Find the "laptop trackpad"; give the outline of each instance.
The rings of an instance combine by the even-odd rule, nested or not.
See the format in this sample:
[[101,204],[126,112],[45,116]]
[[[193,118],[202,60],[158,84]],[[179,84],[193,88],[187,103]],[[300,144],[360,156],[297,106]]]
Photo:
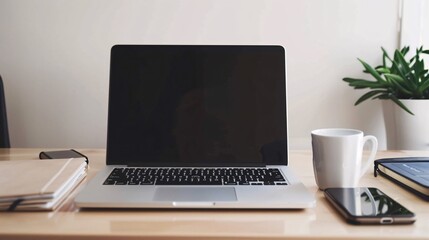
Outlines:
[[154,199],[156,201],[175,201],[182,202],[180,201],[192,202],[207,201],[211,202],[220,201],[236,201],[237,199],[234,187],[221,187],[223,188],[215,187],[158,187],[155,192]]

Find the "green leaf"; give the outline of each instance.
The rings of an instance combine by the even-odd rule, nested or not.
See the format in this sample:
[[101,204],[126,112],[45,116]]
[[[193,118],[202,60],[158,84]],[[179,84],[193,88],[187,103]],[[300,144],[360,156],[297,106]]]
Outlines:
[[390,69],[382,66],[378,66],[380,67],[376,67],[375,70],[379,73],[381,74],[390,73]]
[[406,95],[411,96],[414,94],[412,92],[408,90],[399,83],[401,82],[391,79],[393,80],[392,83],[398,90]]
[[383,83],[376,82],[362,79],[346,78],[345,78],[342,80],[349,83],[349,86],[363,88],[385,88],[385,82]]
[[355,103],[354,106],[355,104],[355,106],[368,99],[373,97],[378,94],[386,92],[383,90],[374,90],[369,92],[368,92],[360,97]]
[[407,54],[410,48],[409,46],[404,46],[400,51],[400,53],[404,56]]
[[411,63],[415,60],[417,61],[421,60],[420,59],[419,53],[420,54],[422,50],[422,46],[421,48],[416,48],[416,52],[414,56],[410,59],[410,63]]
[[419,87],[419,91],[423,93],[424,91],[428,90],[429,86],[429,81],[424,81],[422,85],[420,86]]
[[421,74],[424,70],[424,62],[420,60],[415,60],[417,61],[413,64],[412,68],[414,72],[414,76],[418,82],[419,82],[419,81]]
[[399,63],[400,65],[404,70],[406,74],[410,73],[411,71],[410,66],[409,68],[409,63],[405,60],[404,55],[406,54],[402,54],[402,50],[400,53],[397,49],[395,52],[395,56],[394,57],[395,61]]
[[400,84],[405,88],[407,88],[406,91],[408,91],[411,96],[412,94],[412,90],[414,87],[414,85],[409,83],[409,82],[400,76],[395,74],[388,74],[389,73],[385,74],[385,76],[386,78],[392,80],[389,82],[394,82]]
[[365,69],[366,70],[379,82],[383,82],[385,81],[377,71],[368,64],[360,59],[357,59],[361,62]]
[[429,74],[426,75],[422,77],[422,82],[424,82],[429,81]]
[[386,50],[382,47],[381,50],[382,48],[383,56],[383,66],[386,67],[386,57],[391,63],[392,61],[392,60],[389,56]]
[[400,107],[404,110],[412,115],[414,115],[399,99],[395,96],[394,95],[390,95],[390,99],[393,101]]
[[392,62],[392,69],[395,70],[391,72],[394,74],[397,74],[404,78],[405,80],[406,78],[406,72],[399,62],[395,60],[395,61]]
[[376,98],[386,100],[386,99],[390,99],[390,94],[386,92],[387,93],[381,94],[373,98],[374,100]]
[[385,76],[390,78],[396,81],[405,81],[402,77],[396,74],[394,74],[386,73]]
[[416,85],[415,81],[408,79],[410,78],[406,76],[411,74],[404,72],[404,69],[401,69],[400,65],[394,61],[393,64],[393,68],[398,72],[392,72],[392,74],[399,74],[399,76],[403,78],[409,89],[410,90],[415,91],[417,89],[417,85]]

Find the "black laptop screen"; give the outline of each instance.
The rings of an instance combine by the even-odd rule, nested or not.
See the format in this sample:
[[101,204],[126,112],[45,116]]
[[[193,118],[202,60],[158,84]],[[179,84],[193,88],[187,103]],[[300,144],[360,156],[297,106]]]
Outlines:
[[189,46],[147,45],[115,45],[111,51],[111,60],[108,123],[107,164],[115,164],[153,166],[231,166],[269,164],[287,164],[286,88],[285,53],[281,46]]

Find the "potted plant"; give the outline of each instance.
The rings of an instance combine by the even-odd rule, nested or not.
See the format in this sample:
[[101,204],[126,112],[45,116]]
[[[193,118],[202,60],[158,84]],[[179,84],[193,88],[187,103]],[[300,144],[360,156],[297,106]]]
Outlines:
[[386,50],[382,48],[382,65],[374,67],[359,59],[364,68],[364,72],[370,75],[374,79],[370,80],[353,78],[342,79],[355,89],[369,89],[369,91],[362,95],[355,103],[355,106],[369,99],[383,99],[383,111],[386,129],[387,143],[388,149],[420,149],[429,150],[429,129],[428,125],[429,119],[429,72],[425,67],[424,60],[421,54],[429,54],[429,50],[424,50],[423,47],[416,49],[415,55],[408,59],[406,56],[410,49],[408,46],[399,50],[395,50],[393,58],[389,56]]

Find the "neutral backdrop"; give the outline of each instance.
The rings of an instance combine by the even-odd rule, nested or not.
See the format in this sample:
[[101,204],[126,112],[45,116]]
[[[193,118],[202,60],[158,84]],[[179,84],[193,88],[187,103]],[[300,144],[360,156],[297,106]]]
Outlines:
[[364,77],[358,57],[374,65],[381,62],[381,46],[392,52],[398,46],[399,0],[302,0],[298,1],[206,0],[48,0],[0,0],[0,74],[4,80],[12,147],[104,148],[106,141],[110,46],[118,43],[125,44],[280,44],[286,47],[288,54],[288,91],[290,148],[295,149],[311,148],[310,133],[312,129],[328,127],[340,127],[361,129],[367,134],[375,135],[380,140],[380,148],[385,148],[385,133],[380,101],[371,101],[355,107],[354,102],[362,93],[349,87],[342,81],[342,77]]

